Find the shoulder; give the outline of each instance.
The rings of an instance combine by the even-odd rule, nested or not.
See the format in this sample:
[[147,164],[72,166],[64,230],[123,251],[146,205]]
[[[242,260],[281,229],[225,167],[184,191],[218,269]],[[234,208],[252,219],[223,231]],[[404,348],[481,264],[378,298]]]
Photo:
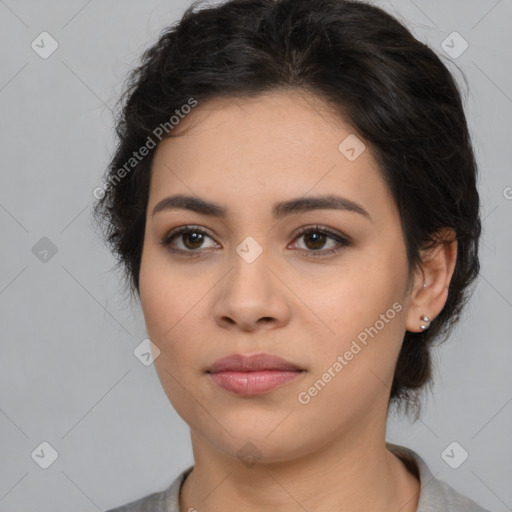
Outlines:
[[485,509],[472,500],[460,493],[443,481],[436,479],[436,490],[439,494],[439,501],[445,506],[447,511],[452,512],[490,512],[489,510]]
[[179,503],[179,494],[183,483],[186,477],[192,470],[194,466],[191,466],[180,473],[167,489],[147,495],[134,501],[125,504],[118,507],[107,510],[106,512],[180,512]]
[[491,512],[460,493],[444,481],[437,478],[433,475],[423,458],[417,453],[411,449],[406,447],[390,443],[386,443],[386,448],[400,458],[408,468],[411,471],[419,478],[421,487],[417,511],[418,512]]
[[148,495],[137,500],[112,509],[107,510],[106,512],[154,512],[162,510],[162,511],[166,509],[162,508],[164,501],[164,496],[166,491],[162,491]]

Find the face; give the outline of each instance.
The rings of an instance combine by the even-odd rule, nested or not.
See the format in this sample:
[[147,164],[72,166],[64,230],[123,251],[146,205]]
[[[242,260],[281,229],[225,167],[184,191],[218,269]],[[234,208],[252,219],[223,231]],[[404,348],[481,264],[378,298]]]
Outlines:
[[[354,128],[335,117],[319,99],[302,92],[272,92],[252,99],[216,99],[199,106],[178,126],[185,134],[161,141],[154,156],[140,275],[140,297],[149,337],[161,352],[155,362],[160,381],[171,403],[196,436],[224,454],[234,456],[248,442],[253,442],[263,460],[282,461],[320,450],[323,445],[374,436],[384,428],[390,386],[405,330],[405,319],[409,303],[408,265],[399,214],[370,150],[354,138]],[[208,372],[216,360],[232,354],[250,355],[263,353],[275,355],[295,365],[301,372],[267,372],[260,382],[276,377],[277,386],[267,390],[246,384],[232,373],[222,380]],[[196,211],[166,199],[179,194],[215,204],[218,210]],[[336,204],[314,203],[319,197],[339,198]],[[240,392],[220,386],[218,382],[236,383]]]

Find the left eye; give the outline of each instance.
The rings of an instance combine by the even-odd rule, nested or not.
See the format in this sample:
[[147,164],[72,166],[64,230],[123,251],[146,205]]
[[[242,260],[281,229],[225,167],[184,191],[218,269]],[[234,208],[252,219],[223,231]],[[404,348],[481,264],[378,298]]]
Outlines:
[[[349,241],[345,238],[325,228],[315,227],[313,228],[305,228],[299,233],[295,240],[299,240],[300,238],[304,238],[307,252],[312,253],[310,256],[316,257],[318,255],[332,254],[338,251],[342,248],[350,245]],[[333,242],[331,248],[329,249],[320,250],[329,239]]]

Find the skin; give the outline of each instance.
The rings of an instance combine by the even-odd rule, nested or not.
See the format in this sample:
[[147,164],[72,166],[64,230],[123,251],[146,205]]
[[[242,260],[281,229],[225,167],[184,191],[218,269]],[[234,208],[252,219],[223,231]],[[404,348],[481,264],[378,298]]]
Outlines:
[[[409,275],[400,216],[369,147],[353,162],[337,148],[354,129],[332,113],[320,99],[300,90],[270,92],[253,98],[219,98],[197,106],[178,127],[182,135],[160,142],[154,157],[140,276],[140,297],[149,337],[161,352],[155,363],[161,384],[174,408],[190,427],[195,464],[180,494],[180,512],[193,508],[200,512],[219,510],[270,511],[313,510],[414,512],[417,508],[420,483],[384,445],[388,402],[395,365],[406,330],[419,333],[423,313],[434,319],[445,304],[456,257],[456,242],[441,244],[424,255],[424,265]],[[270,352],[296,364],[305,370],[298,379],[263,395],[247,397],[232,394],[215,385],[205,371],[215,360],[233,353],[252,354]],[[298,394],[309,389],[348,349],[359,333],[376,322],[396,302],[403,307],[308,404],[299,403]],[[297,213],[275,221],[270,210],[277,201],[335,193],[360,204],[371,218],[352,211],[322,209]],[[152,216],[153,207],[168,196],[178,193],[197,196],[225,207],[228,217],[221,219],[185,210],[163,210]],[[207,233],[202,242],[178,234],[171,247],[197,256],[175,255],[160,243],[172,229],[189,225],[197,226]],[[317,240],[309,235],[296,236],[298,229],[318,225],[349,238],[350,245],[341,247],[331,238]],[[235,249],[249,236],[256,240],[263,252],[250,264]],[[248,465],[236,453],[250,441],[260,460]],[[339,247],[337,253],[313,256],[320,253]]]

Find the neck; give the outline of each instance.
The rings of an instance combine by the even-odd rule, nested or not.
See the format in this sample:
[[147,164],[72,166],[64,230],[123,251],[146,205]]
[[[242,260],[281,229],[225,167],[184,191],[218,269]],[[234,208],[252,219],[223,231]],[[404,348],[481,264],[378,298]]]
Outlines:
[[200,512],[208,512],[216,510],[243,510],[247,512],[266,510],[278,512],[294,512],[301,508],[308,511],[321,510],[336,510],[342,512],[365,512],[369,509],[381,512],[393,511],[416,512],[420,487],[417,478],[409,473],[402,461],[386,449],[384,435],[370,437],[359,434],[332,440],[313,452],[285,461],[270,462],[244,463],[237,458],[228,456],[214,447],[195,431],[191,431],[195,463],[194,468],[183,485],[180,497],[180,511],[184,512],[195,509]]

